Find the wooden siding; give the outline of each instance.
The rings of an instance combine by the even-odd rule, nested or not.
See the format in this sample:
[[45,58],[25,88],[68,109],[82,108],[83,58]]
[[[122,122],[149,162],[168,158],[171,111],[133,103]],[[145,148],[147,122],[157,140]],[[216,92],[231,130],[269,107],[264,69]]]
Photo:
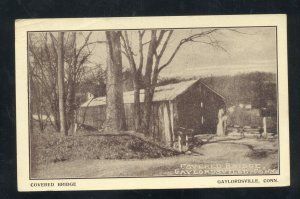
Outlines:
[[182,127],[190,129],[193,129],[196,134],[216,134],[216,128],[218,120],[218,112],[222,107],[225,111],[225,104],[222,98],[216,94],[207,87],[200,82],[191,87],[191,88],[177,98],[176,99],[177,112],[178,116],[174,117],[177,121],[176,127]]
[[[150,120],[150,124],[151,132],[148,134],[154,139],[170,146],[172,145],[172,141],[174,136],[172,124],[173,122],[173,118],[171,114],[173,110],[173,104],[167,101],[165,102],[154,103],[152,107],[152,111],[153,113]],[[78,123],[82,123],[85,114],[84,125],[90,126],[97,129],[101,129],[104,125],[106,114],[106,105],[101,106],[87,107],[81,107],[78,113],[77,120]],[[124,104],[126,121],[128,130],[134,130],[135,126],[134,125],[134,104]],[[143,104],[141,104],[141,109],[143,109]]]
[[90,126],[97,129],[101,129],[104,124],[106,117],[106,106],[97,106],[93,107],[81,107],[78,112],[77,118],[77,122],[79,123],[83,123],[85,125]]
[[[217,94],[205,85],[200,82],[197,82],[191,86],[184,92],[179,95],[172,101],[157,101],[153,102],[151,119],[150,120],[150,130],[149,135],[155,140],[169,146],[173,146],[175,139],[174,131],[179,127],[193,129],[196,134],[207,133],[216,133],[216,128],[218,120],[218,111],[223,107],[225,111],[225,104],[222,97]],[[84,114],[85,112],[85,120],[84,124],[99,129],[103,127],[105,121],[106,111],[106,105],[87,107],[81,107],[77,118],[78,122],[82,123]],[[129,130],[134,130],[134,104],[131,103],[124,104],[126,121]],[[143,111],[143,103],[141,103],[141,111]]]

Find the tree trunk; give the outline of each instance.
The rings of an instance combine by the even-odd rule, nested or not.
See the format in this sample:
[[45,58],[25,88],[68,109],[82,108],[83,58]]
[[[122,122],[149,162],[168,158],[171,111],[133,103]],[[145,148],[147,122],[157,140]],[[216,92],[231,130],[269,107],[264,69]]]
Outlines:
[[140,131],[141,125],[141,115],[140,98],[140,90],[139,79],[138,77],[134,77],[134,82],[133,80],[134,86],[134,115],[135,119],[134,117],[135,127],[135,131]]
[[34,127],[34,123],[33,125],[34,119],[33,121],[34,107],[33,103],[34,95],[33,97],[34,93],[34,84],[31,71],[30,69],[29,88],[29,94],[30,92],[29,101],[29,106],[30,110],[29,108],[30,122],[29,120],[30,124],[30,133],[32,133],[34,129],[33,129]]
[[59,105],[57,97],[55,97],[55,100],[53,105],[51,105],[51,107],[54,119],[54,124],[53,124],[56,131],[60,131],[60,116],[59,109]]
[[68,112],[68,129],[71,129],[71,133],[74,133],[75,117],[76,106],[75,97],[76,88],[74,80],[70,82],[69,91],[68,100],[67,102],[69,107]]
[[154,90],[154,89],[150,87],[145,89],[144,109],[143,122],[143,132],[146,134],[150,134],[150,120],[152,112],[152,105]]
[[66,136],[67,134],[66,128],[65,111],[65,104],[64,95],[65,97],[64,90],[64,45],[64,41],[63,36],[64,38],[64,34],[63,32],[59,32],[58,35],[58,45],[57,49],[58,59],[58,84],[59,102],[59,106],[60,124],[60,132],[65,134]]
[[146,65],[145,72],[144,82],[146,87],[145,89],[144,104],[143,125],[143,131],[145,134],[149,134],[149,130],[150,117],[152,113],[152,101],[154,90],[154,89],[152,86],[151,80],[152,78],[152,70],[153,64],[154,54],[156,50],[156,32],[154,29],[151,33],[151,39],[148,50]]
[[108,53],[107,68],[107,84],[106,89],[107,95],[106,102],[107,100],[106,115],[106,121],[105,130],[114,133],[118,133],[118,131],[126,130],[126,125],[124,105],[123,101],[122,70],[122,66],[121,45],[120,41],[121,31],[106,31],[106,36],[108,44],[107,43],[108,50],[107,48]]
[[152,110],[153,100],[156,84],[158,77],[159,72],[158,71],[157,69],[154,69],[151,83],[150,84],[146,89],[145,92],[145,103],[144,122],[145,126],[144,127],[144,132],[149,133],[150,131],[150,119],[152,114]]

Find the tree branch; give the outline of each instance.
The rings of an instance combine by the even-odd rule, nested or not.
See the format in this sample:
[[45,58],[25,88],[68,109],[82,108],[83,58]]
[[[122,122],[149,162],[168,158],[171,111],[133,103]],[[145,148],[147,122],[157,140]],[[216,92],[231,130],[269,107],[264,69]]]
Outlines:
[[79,55],[84,48],[84,46],[85,48],[87,44],[92,33],[93,32],[89,32],[88,36],[85,38],[85,42],[84,43],[79,49],[77,53],[75,58],[77,59]]
[[131,67],[134,73],[135,74],[137,70],[136,68],[136,64],[134,59],[133,54],[129,41],[127,31],[124,31],[125,37],[121,33],[121,38],[124,44],[125,54],[127,57],[129,61]]
[[157,47],[158,47],[164,35],[167,31],[165,30],[161,30],[157,39],[156,42]]
[[171,37],[173,33],[173,30],[172,30],[170,31],[169,32],[169,33],[166,39],[160,52],[158,55],[158,59],[160,59],[162,56],[164,52]]
[[195,39],[208,35],[219,30],[220,29],[211,29],[211,30],[200,32],[202,33],[195,34],[190,36],[186,38],[181,40],[175,49],[170,57],[166,63],[159,67],[158,72],[158,73],[171,63],[177,53],[183,44],[186,44],[184,43],[195,41]]
[[138,31],[139,35],[139,59],[140,57],[139,62],[139,66],[137,72],[140,74],[142,70],[143,66],[144,57],[143,52],[143,42],[142,44],[143,37],[145,33],[145,30],[141,31]]

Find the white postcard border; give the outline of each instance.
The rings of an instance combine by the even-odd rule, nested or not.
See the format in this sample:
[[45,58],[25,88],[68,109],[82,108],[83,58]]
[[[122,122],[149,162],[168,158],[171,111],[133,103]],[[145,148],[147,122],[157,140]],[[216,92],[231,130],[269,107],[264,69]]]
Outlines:
[[[80,18],[58,19],[34,19],[16,20],[15,27],[16,36],[15,40],[16,56],[16,106],[17,136],[17,164],[18,186],[18,191],[52,191],[75,190],[103,190],[136,189],[164,189],[187,188],[214,188],[243,187],[265,187],[288,186],[290,182],[289,136],[288,97],[287,48],[287,34],[286,15],[246,15],[214,16],[192,16],[170,17],[141,17],[119,18]],[[30,180],[29,175],[29,155],[28,116],[27,48],[27,31],[92,30],[123,29],[164,28],[219,27],[239,27],[241,26],[277,26],[278,64],[278,89],[279,117],[280,175],[246,176],[220,176],[198,177],[172,177],[126,178],[84,179],[34,180]],[[77,186],[58,186],[59,182],[75,183]],[[35,186],[39,183],[53,183],[55,186]],[[248,183],[234,183],[234,180],[245,180],[249,179]],[[277,179],[278,182],[270,183],[267,179]],[[251,183],[257,179],[260,183]]]

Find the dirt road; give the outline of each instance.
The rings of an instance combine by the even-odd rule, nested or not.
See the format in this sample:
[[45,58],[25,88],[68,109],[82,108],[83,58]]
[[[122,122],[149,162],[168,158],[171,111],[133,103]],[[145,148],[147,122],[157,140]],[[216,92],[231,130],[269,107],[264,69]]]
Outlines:
[[[211,165],[219,165],[224,171],[225,164],[238,165],[242,163],[246,165],[258,165],[261,170],[277,169],[278,156],[277,145],[277,141],[270,141],[254,139],[240,139],[232,140],[228,139],[223,141],[213,140],[201,146],[194,149],[193,153],[189,155],[181,155],[172,157],[164,158],[141,160],[83,160],[69,161],[40,165],[32,172],[32,177],[41,179],[50,178],[89,178],[112,177],[136,177],[151,176],[174,175],[191,175],[189,172],[185,172],[186,168],[184,168],[187,164],[198,168],[196,170],[193,175],[211,175],[215,170],[220,168],[208,166]],[[203,174],[199,173],[199,168],[204,169],[202,168],[210,169],[210,173]],[[246,168],[251,172],[253,172],[253,167]]]

